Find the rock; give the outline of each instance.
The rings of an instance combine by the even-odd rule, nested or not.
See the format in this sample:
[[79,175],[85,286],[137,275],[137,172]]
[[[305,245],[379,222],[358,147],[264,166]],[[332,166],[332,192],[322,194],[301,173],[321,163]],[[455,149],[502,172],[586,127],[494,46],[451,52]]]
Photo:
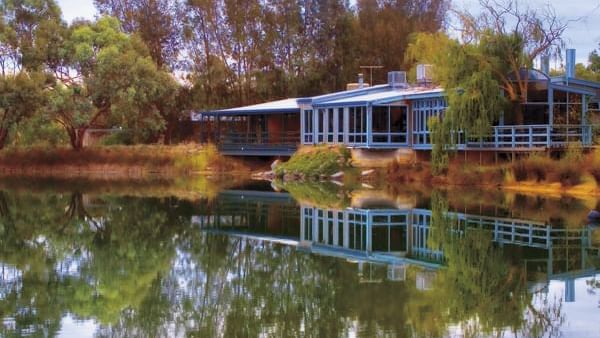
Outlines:
[[274,172],[272,171],[268,171],[264,172],[261,172],[253,173],[252,176],[253,179],[263,180],[267,180],[270,181],[274,180],[276,176]]
[[263,178],[267,180],[274,180],[276,176],[274,172],[272,171],[268,171],[263,173]]
[[280,165],[282,162],[278,159],[273,162],[272,163],[270,167],[272,168],[270,169],[274,171],[276,167]]
[[370,189],[374,189],[374,187],[368,184],[364,183],[361,184],[363,188]]
[[333,179],[342,179],[344,176],[344,172],[340,171],[330,176]]
[[373,169],[368,169],[370,170],[366,170],[361,172],[361,176],[367,176],[371,175],[376,171]]

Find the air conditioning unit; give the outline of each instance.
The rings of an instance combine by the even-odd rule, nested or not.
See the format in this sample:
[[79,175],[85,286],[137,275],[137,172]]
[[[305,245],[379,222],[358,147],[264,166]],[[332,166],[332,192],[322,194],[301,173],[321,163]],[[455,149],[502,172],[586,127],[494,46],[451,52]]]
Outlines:
[[391,87],[396,88],[402,88],[407,87],[407,85],[406,72],[402,71],[390,71],[392,72],[388,72],[388,83]]
[[433,66],[429,64],[419,64],[416,68],[416,79],[418,84],[428,84],[433,82]]

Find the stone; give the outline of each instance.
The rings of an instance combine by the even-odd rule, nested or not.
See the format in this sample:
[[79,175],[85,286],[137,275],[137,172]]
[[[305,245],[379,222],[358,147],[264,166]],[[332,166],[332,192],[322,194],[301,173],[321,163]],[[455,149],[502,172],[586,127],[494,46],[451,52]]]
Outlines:
[[373,169],[368,169],[370,170],[366,170],[361,172],[361,176],[367,176],[371,175],[376,171]]
[[340,171],[330,176],[333,179],[342,179],[344,176],[344,172],[342,171]]
[[273,162],[272,163],[270,167],[271,167],[271,170],[276,170],[274,169],[282,163],[278,158],[277,160],[276,160]]

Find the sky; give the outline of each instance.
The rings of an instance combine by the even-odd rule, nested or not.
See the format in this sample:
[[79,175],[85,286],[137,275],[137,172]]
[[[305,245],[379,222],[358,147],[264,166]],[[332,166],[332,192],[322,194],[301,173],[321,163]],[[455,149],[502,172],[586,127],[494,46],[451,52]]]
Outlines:
[[[564,36],[568,47],[576,49],[577,62],[586,63],[589,53],[593,50],[597,48],[600,42],[600,0],[531,0],[520,2],[539,7],[549,4],[554,8],[561,19],[570,22]],[[93,19],[96,13],[92,0],[57,0],[62,9],[64,18],[69,22],[76,18],[82,18]],[[476,8],[477,0],[453,0],[453,4],[458,7],[464,9],[469,9]],[[551,64],[553,68],[558,65]]]

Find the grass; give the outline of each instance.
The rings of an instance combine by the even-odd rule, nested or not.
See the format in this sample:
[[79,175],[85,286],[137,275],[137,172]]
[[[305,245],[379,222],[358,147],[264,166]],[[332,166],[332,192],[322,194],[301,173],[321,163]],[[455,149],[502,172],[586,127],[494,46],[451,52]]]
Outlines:
[[34,169],[38,168],[70,166],[83,167],[105,166],[126,167],[141,167],[151,171],[161,171],[167,169],[177,172],[218,171],[228,171],[240,166],[236,163],[221,157],[213,145],[199,146],[195,145],[162,146],[160,145],[138,145],[134,146],[105,146],[89,147],[78,151],[65,147],[13,147],[0,151],[0,167],[11,168]]
[[331,175],[344,170],[350,168],[351,156],[350,151],[346,148],[338,146],[318,146],[314,147],[306,147],[301,149],[297,152],[286,162],[279,165],[275,168],[275,173],[279,178],[289,174],[301,176],[303,178],[318,178],[323,175]]

